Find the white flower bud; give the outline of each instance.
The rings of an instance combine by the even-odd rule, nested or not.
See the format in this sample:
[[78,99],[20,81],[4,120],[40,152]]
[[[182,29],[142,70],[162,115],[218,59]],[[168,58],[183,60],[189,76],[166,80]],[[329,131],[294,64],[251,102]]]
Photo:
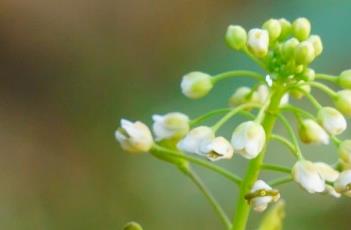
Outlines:
[[311,91],[311,86],[307,84],[302,84],[305,81],[300,81],[298,82],[302,85],[298,86],[298,88],[297,89],[293,89],[290,91],[290,95],[291,95],[296,99],[302,99],[305,95],[310,93]]
[[220,160],[223,159],[231,159],[233,156],[233,152],[234,152],[233,148],[228,140],[227,140],[223,137],[217,137],[211,141],[211,142],[203,149],[200,150],[206,155],[209,160],[214,161]]
[[280,20],[274,19],[270,19],[264,23],[262,27],[264,29],[267,31],[268,31],[269,37],[269,38],[271,42],[276,40],[280,35],[282,31],[281,25],[279,21]]
[[243,27],[236,25],[230,25],[227,29],[227,31],[225,37],[226,42],[230,48],[237,50],[244,49],[242,48],[246,47],[247,39],[247,35],[246,31]]
[[315,78],[315,72],[314,70],[310,68],[306,68],[301,74],[301,79],[305,80],[306,81],[313,81]]
[[239,125],[234,131],[232,137],[231,142],[234,148],[234,152],[239,154],[248,159],[252,159],[256,157],[262,150],[265,144],[266,136],[263,127],[259,124],[253,121],[248,121]]
[[250,204],[256,212],[263,212],[267,207],[270,202],[274,202],[278,201],[280,197],[280,193],[276,190],[274,190],[267,184],[262,180],[257,180],[254,184],[250,192],[249,196],[253,196],[249,199]]
[[339,172],[337,171],[329,165],[323,162],[316,162],[314,163],[313,163],[317,169],[318,172],[321,177],[326,181],[331,182],[335,182],[339,176]]
[[351,197],[351,170],[348,170],[341,172],[338,178],[335,182],[334,185],[336,192],[341,193],[349,197]]
[[306,65],[310,64],[313,61],[315,57],[315,51],[313,45],[310,41],[303,41],[296,46],[295,53],[295,60],[297,64]]
[[281,53],[282,51],[282,55],[286,61],[287,60],[288,60],[295,56],[295,50],[298,45],[299,45],[299,41],[295,38],[290,38],[290,39],[286,41],[283,43]]
[[209,93],[213,86],[213,84],[211,80],[211,76],[205,73],[199,72],[193,72],[186,74],[183,78],[181,84],[181,88],[184,95],[192,99],[197,99],[203,97]]
[[350,117],[351,117],[351,90],[342,90],[337,92],[337,95],[334,102],[337,109],[345,115],[345,116]]
[[323,50],[323,46],[320,36],[316,35],[311,35],[308,40],[309,41],[311,42],[314,48],[315,54],[315,56],[319,56],[322,52]]
[[265,57],[266,56],[268,52],[269,42],[269,36],[267,31],[265,30],[254,28],[256,29],[251,29],[248,34],[248,45],[251,51],[256,57],[261,58]]
[[345,131],[347,127],[347,123],[345,118],[344,117],[340,112],[335,109],[331,107],[323,107],[318,111],[317,118],[319,122],[326,131],[333,135],[338,135]]
[[115,132],[115,136],[117,140],[121,145],[122,148],[127,151],[132,152],[146,152],[150,150],[153,144],[153,139],[151,133],[149,129],[144,123],[137,121],[133,123],[127,120],[123,119],[121,119],[121,128],[120,128]]
[[343,169],[351,169],[351,140],[344,140],[339,146],[338,151],[341,162]]
[[302,141],[303,142],[307,144],[329,144],[329,137],[325,130],[321,127],[318,123],[311,119],[305,119],[301,124],[299,130],[299,134]]
[[266,84],[263,84],[259,85],[253,95],[252,100],[252,101],[257,103],[263,105],[265,104],[269,96],[269,89],[267,85]]
[[174,138],[180,138],[187,134],[189,130],[189,120],[188,116],[182,113],[177,112],[174,112],[163,115],[153,115],[153,117],[152,117],[154,121],[153,126],[153,130],[155,134],[157,140],[169,139]]
[[345,89],[351,89],[351,68],[350,70],[346,70],[341,73],[339,79],[338,77],[338,82],[340,86],[341,87]]
[[240,105],[244,104],[249,102],[251,98],[249,98],[249,94],[251,93],[251,89],[248,87],[239,87],[230,98],[229,101],[230,106],[234,107]]
[[178,149],[179,149],[184,152],[189,154],[193,154],[204,155],[204,152],[206,152],[206,148],[212,141],[215,137],[213,130],[209,127],[205,126],[200,126],[190,130],[190,131],[177,145]]
[[304,189],[310,193],[314,193],[323,192],[325,189],[325,182],[323,178],[322,178],[316,165],[309,161],[303,160],[299,160],[301,161],[297,161],[293,167],[292,171],[292,175],[295,181],[296,182]]
[[293,31],[293,35],[298,39],[301,41],[306,39],[309,37],[311,29],[311,25],[308,19],[304,18],[297,18],[293,23],[292,27]]

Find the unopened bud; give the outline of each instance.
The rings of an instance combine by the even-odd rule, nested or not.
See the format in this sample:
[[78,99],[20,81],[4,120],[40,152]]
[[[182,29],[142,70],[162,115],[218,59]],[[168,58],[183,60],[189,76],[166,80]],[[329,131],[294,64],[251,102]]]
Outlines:
[[315,54],[315,56],[319,56],[322,52],[323,50],[323,46],[320,36],[316,35],[311,35],[308,40],[309,41],[311,42],[314,48]]
[[326,132],[318,123],[311,119],[306,119],[302,121],[302,122],[299,129],[299,134],[302,141],[303,142],[307,144],[329,144],[329,136]]
[[[290,95],[297,99],[302,99],[305,95],[310,93],[311,91],[311,86],[307,84],[303,84],[299,86],[297,86],[297,89],[294,89],[290,91]],[[303,83],[303,81],[299,82],[302,83]]]
[[341,73],[339,79],[338,77],[338,82],[340,86],[341,87],[345,89],[351,89],[351,68],[350,70],[346,70]]
[[248,34],[248,45],[251,51],[256,57],[261,58],[265,57],[266,56],[268,52],[269,42],[269,35],[267,31],[265,30],[259,29],[255,28],[257,29],[251,29]]
[[267,31],[268,31],[270,42],[272,42],[276,40],[280,35],[282,30],[281,25],[279,21],[275,19],[270,19],[264,23],[262,27],[264,29]]
[[126,224],[123,228],[123,230],[143,230],[143,229],[140,224],[139,224],[135,222],[130,222]]
[[280,18],[282,19],[279,19],[279,22],[281,27],[281,31],[279,39],[285,39],[290,35],[291,35],[292,30],[292,26],[290,22],[284,18]]
[[297,18],[293,23],[292,27],[293,31],[293,35],[298,39],[301,41],[302,41],[308,38],[310,34],[311,29],[311,25],[308,19],[304,18]]
[[351,90],[346,90],[348,89],[344,90],[338,91],[336,97],[334,101],[336,108],[346,116],[349,117],[351,117]]
[[246,30],[242,27],[237,25],[232,25],[228,26],[225,37],[225,40],[228,46],[233,49],[238,50],[239,50],[245,47],[247,42],[247,34]]
[[186,74],[183,78],[181,84],[181,88],[184,95],[192,99],[197,99],[205,96],[209,93],[213,86],[213,84],[211,80],[211,76],[205,73],[201,72],[193,72]]
[[315,57],[315,53],[314,48],[311,42],[307,41],[303,41],[305,42],[302,42],[296,47],[295,52],[295,60],[297,64],[307,65],[311,63],[314,59]]
[[285,60],[288,60],[294,56],[296,47],[298,46],[299,42],[296,38],[291,38],[283,43],[282,48],[282,54]]

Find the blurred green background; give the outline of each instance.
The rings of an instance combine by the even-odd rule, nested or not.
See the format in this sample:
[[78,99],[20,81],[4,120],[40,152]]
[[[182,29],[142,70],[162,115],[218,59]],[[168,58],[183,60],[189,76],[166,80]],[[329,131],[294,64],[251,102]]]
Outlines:
[[[228,49],[223,42],[223,35],[228,24],[241,24],[247,28],[259,26],[269,17],[285,17],[291,20],[300,16],[309,17],[313,26],[313,32],[321,35],[325,46],[324,54],[315,62],[314,67],[320,72],[339,74],[341,70],[351,67],[350,40],[351,32],[350,19],[351,1],[271,1],[267,0],[247,1],[179,0],[175,1],[149,0],[74,0],[49,1],[45,0],[1,0],[0,5],[0,141],[1,148],[0,175],[0,229],[12,230],[63,229],[69,230],[84,229],[121,229],[125,222],[132,220],[140,222],[146,230],[167,229],[171,230],[188,229],[221,229],[221,225],[204,199],[192,184],[172,166],[161,162],[148,155],[133,156],[123,152],[115,141],[113,133],[119,124],[119,118],[140,119],[151,125],[151,114],[175,111],[182,111],[194,116],[211,109],[226,106],[227,99],[238,85],[250,85],[250,80],[232,81],[221,84],[207,97],[198,101],[189,101],[180,94],[179,81],[184,73],[194,70],[216,73],[227,70],[248,68],[257,69],[247,58]],[[285,185],[280,187],[283,198],[287,201],[287,216],[285,229],[295,230],[316,229],[350,229],[351,201],[346,198],[334,199],[328,196],[307,194],[295,185]],[[218,176],[199,170],[226,210],[232,215],[237,189]],[[307,147],[305,153],[308,158],[333,162],[336,158],[334,147],[323,148]],[[289,167],[294,159],[279,145],[272,144],[268,154],[270,162],[282,162]],[[231,170],[242,173],[246,164],[246,160],[236,157],[232,161],[219,163]],[[248,229],[255,229],[262,215],[253,214]],[[224,131],[228,133],[235,127],[234,123]],[[328,99],[322,96],[322,104],[329,103]],[[264,173],[265,178],[273,176]]]

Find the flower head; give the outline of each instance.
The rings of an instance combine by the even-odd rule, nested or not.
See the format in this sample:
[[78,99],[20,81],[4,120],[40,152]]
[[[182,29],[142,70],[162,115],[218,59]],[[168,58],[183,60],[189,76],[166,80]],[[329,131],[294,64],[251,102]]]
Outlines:
[[303,160],[299,160],[301,161],[297,161],[293,167],[292,172],[293,177],[296,182],[303,188],[310,193],[314,193],[323,192],[325,189],[325,182],[321,175],[320,175],[318,167],[316,165],[309,161]]
[[321,127],[318,123],[311,119],[306,119],[302,121],[302,122],[299,129],[299,134],[301,139],[304,143],[311,144],[329,144],[329,137],[325,130]]
[[220,160],[223,159],[231,159],[233,155],[234,150],[229,141],[227,140],[223,137],[216,137],[207,145],[203,148],[201,148],[201,153],[202,151],[204,155],[206,155],[209,160],[214,161]]
[[204,155],[204,152],[206,152],[206,148],[212,141],[215,137],[213,130],[209,127],[205,126],[200,126],[190,130],[190,131],[177,145],[177,147],[181,150],[186,153],[193,154]]
[[153,144],[153,139],[151,133],[149,129],[144,123],[137,121],[133,123],[133,122],[123,119],[121,119],[121,128],[120,128],[115,132],[115,136],[117,140],[121,145],[122,148],[127,151],[132,152],[146,152],[150,150]]
[[249,194],[246,195],[246,198],[250,203],[254,210],[258,212],[263,212],[267,207],[270,202],[274,202],[278,201],[280,197],[280,193],[276,190],[274,190],[267,184],[262,180],[257,180],[254,184]]
[[256,157],[262,150],[265,144],[266,137],[265,132],[263,128],[259,123],[252,121],[248,121],[239,125],[234,131],[232,137],[231,142],[234,148],[234,152],[236,152],[248,159],[252,159]]
[[256,29],[251,29],[248,34],[248,45],[250,49],[254,55],[260,58],[262,58],[266,56],[268,52],[269,42],[269,35],[267,31],[265,30],[254,28]]
[[211,76],[205,73],[199,72],[193,72],[186,74],[183,78],[181,84],[181,88],[184,95],[192,99],[197,99],[203,97],[209,93],[213,86],[213,84],[211,80]]
[[338,135],[345,131],[347,127],[347,123],[345,118],[344,117],[340,112],[335,109],[331,107],[324,107],[320,109],[318,113],[317,118],[319,122],[326,131],[333,135]]
[[334,102],[337,109],[345,115],[345,116],[350,117],[351,117],[351,90],[346,90],[348,89],[344,90],[338,91]]
[[341,172],[338,178],[335,182],[334,185],[336,192],[341,193],[349,197],[351,197],[351,170],[348,170]]
[[189,130],[189,120],[188,116],[182,113],[177,112],[173,112],[165,115],[153,115],[153,117],[152,117],[154,121],[153,126],[153,130],[155,134],[157,140],[160,140],[174,138],[180,138],[184,136]]

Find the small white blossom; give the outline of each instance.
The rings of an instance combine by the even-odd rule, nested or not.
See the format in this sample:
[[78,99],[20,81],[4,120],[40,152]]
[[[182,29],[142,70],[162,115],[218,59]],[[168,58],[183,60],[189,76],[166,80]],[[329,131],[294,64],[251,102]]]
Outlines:
[[209,160],[214,161],[220,160],[223,159],[231,159],[233,156],[233,152],[234,152],[233,148],[228,140],[227,140],[223,137],[217,137],[211,141],[204,149],[201,149],[202,152],[203,150],[204,155],[206,155]]
[[345,131],[347,127],[347,123],[346,120],[342,114],[337,110],[331,107],[324,107],[320,109],[318,113],[317,118],[319,122],[326,131],[333,135],[338,135]]
[[230,98],[229,101],[230,106],[234,107],[246,103],[250,102],[249,94],[251,93],[251,89],[249,87],[245,87],[245,86],[243,87],[239,87]]
[[197,99],[203,97],[209,93],[213,86],[213,84],[211,80],[211,76],[205,73],[201,72],[192,72],[183,76],[181,83],[181,88],[184,95],[192,99]]
[[318,172],[322,178],[326,181],[331,182],[335,182],[339,176],[339,172],[337,171],[329,165],[323,162],[315,162],[314,164],[316,167],[318,171]]
[[301,139],[304,143],[311,144],[329,144],[329,136],[327,133],[318,123],[311,119],[307,119],[303,120],[299,130],[299,134]]
[[275,190],[274,190],[267,184],[262,180],[257,180],[250,191],[250,195],[254,196],[249,200],[251,205],[255,211],[259,212],[263,212],[267,207],[270,202],[275,202],[279,200],[280,196],[279,192]]
[[248,34],[248,45],[253,54],[258,57],[261,58],[266,56],[268,52],[269,42],[269,35],[267,31],[266,30],[260,29],[254,28],[256,29],[251,29]]
[[309,161],[303,160],[299,160],[301,161],[297,161],[293,167],[292,172],[293,177],[295,181],[296,182],[303,188],[310,193],[317,193],[325,191],[325,181],[320,174],[319,171],[318,167],[313,163]]
[[146,152],[150,150],[153,144],[153,140],[152,135],[149,129],[144,123],[137,121],[133,123],[133,122],[123,119],[121,119],[121,128],[120,128],[115,132],[115,136],[117,140],[121,145],[122,148],[127,151],[132,152]]
[[156,140],[160,140],[174,138],[180,138],[187,134],[189,130],[189,120],[188,116],[182,113],[177,112],[173,112],[163,115],[153,115],[153,117],[152,117],[154,121],[153,126],[153,130],[155,134],[156,138]]
[[248,121],[239,125],[234,131],[232,137],[231,142],[234,148],[234,152],[239,154],[248,159],[252,159],[256,157],[262,150],[265,144],[266,135],[263,127],[259,124],[253,121]]
[[193,154],[204,155],[205,152],[207,147],[212,141],[215,137],[213,130],[209,127],[205,126],[200,126],[190,130],[190,131],[177,145],[178,149],[179,149],[184,152],[189,154]]
[[338,178],[335,182],[334,185],[336,192],[341,193],[349,197],[351,197],[351,170],[348,170],[341,172]]

